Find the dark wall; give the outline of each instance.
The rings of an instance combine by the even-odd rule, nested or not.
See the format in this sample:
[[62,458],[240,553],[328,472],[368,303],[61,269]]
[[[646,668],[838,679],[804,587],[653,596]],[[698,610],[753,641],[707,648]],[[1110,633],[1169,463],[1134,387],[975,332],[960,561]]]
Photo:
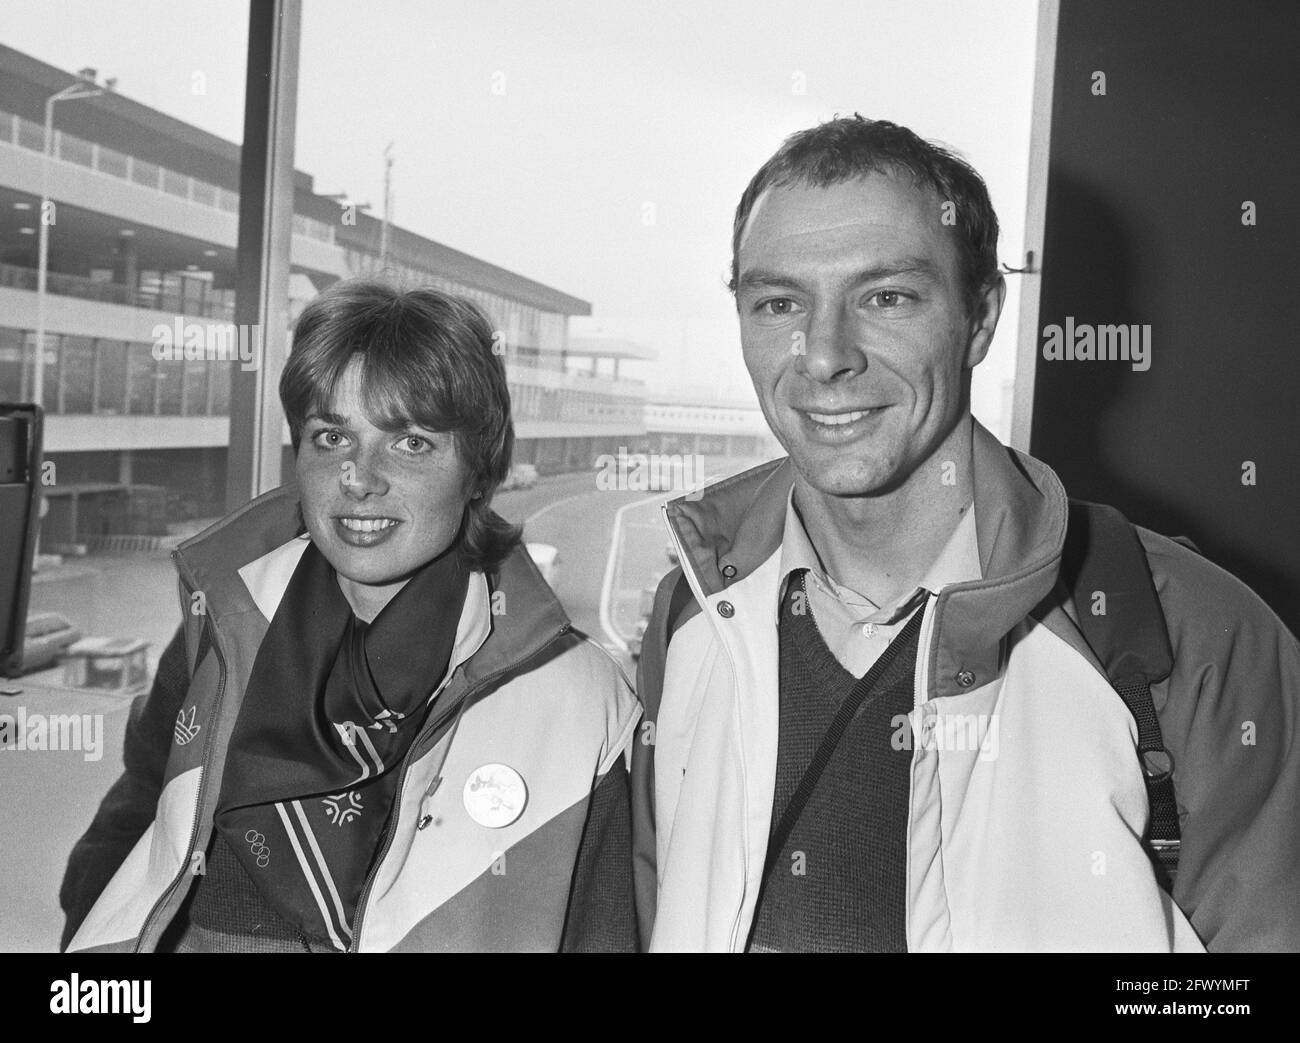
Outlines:
[[[1207,556],[1250,584],[1300,634],[1300,209],[1300,4],[1189,2],[1174,4],[1063,0],[1059,25],[1031,452],[1055,468],[1072,496],[1114,503],[1134,521],[1161,532],[1191,536]],[[1151,366],[1141,373],[1124,361],[1044,360],[1043,330],[1068,316],[1078,323],[1151,325]],[[1257,225],[1243,225],[1243,202],[1256,203]],[[1243,485],[1243,464],[1255,463],[1256,485]],[[1093,94],[1094,72],[1105,72],[1105,96]]]

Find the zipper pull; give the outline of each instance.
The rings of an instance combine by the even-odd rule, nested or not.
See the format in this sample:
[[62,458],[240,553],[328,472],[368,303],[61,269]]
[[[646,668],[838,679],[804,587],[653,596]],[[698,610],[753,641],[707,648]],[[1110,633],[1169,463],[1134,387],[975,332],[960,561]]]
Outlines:
[[421,812],[417,824],[417,829],[422,831],[433,822],[432,807],[432,800],[442,781],[442,776],[440,775],[434,778],[427,789],[421,801]]

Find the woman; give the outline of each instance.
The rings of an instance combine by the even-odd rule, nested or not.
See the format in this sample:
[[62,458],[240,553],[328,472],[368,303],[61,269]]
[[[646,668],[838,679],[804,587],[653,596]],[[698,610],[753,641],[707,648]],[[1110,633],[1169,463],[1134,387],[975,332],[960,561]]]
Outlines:
[[625,753],[640,711],[619,669],[600,648],[576,633],[520,543],[519,531],[490,510],[491,497],[508,472],[513,441],[505,374],[487,321],[470,302],[425,288],[403,292],[376,281],[339,282],[307,305],[279,388],[296,456],[296,484],[264,495],[179,548],[176,557],[186,622],[164,655],[153,691],[134,708],[126,739],[126,770],[72,854],[62,893],[70,950],[307,951],[635,949]]

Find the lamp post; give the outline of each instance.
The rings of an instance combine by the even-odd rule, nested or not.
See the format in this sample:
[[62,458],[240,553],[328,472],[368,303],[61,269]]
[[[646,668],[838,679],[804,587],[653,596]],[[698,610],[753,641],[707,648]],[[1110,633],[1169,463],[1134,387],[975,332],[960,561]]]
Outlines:
[[392,216],[392,176],[394,143],[390,142],[384,150],[385,169],[384,188],[384,198],[380,244],[380,267],[381,273],[386,271],[390,249],[390,232]]
[[33,387],[33,397],[37,406],[43,406],[44,365],[45,361],[44,342],[46,319],[46,299],[49,228],[49,172],[52,155],[53,111],[55,102],[91,97],[105,93],[105,89],[82,79],[51,96],[45,101],[44,144],[42,167],[42,194],[40,214],[37,301],[37,321],[35,335],[35,355]]

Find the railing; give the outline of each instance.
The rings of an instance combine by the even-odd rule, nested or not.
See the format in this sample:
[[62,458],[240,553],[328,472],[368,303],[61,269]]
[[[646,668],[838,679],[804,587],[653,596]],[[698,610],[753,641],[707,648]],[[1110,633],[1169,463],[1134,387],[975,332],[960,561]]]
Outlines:
[[[227,189],[55,129],[53,136],[53,158],[186,200],[195,205],[237,214],[239,209],[239,194]],[[0,109],[0,141],[31,151],[42,153],[44,149],[44,126]],[[331,225],[303,215],[294,214],[294,233],[330,244],[335,243],[335,228]]]
[[[47,291],[52,294],[186,315],[233,321],[234,309],[232,301],[215,297],[206,297],[201,300],[172,294],[152,293],[122,284],[50,271],[47,275]],[[38,282],[38,270],[0,262],[0,287],[36,291]]]

